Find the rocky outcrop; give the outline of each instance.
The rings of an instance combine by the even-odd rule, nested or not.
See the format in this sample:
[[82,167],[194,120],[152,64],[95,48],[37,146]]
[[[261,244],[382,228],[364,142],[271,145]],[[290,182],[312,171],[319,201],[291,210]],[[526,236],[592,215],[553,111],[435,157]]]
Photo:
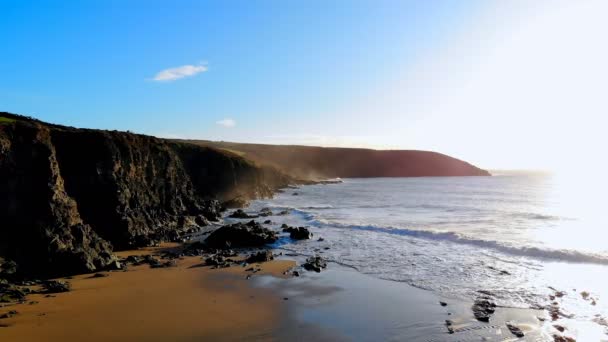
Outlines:
[[258,167],[236,155],[209,148],[124,132],[80,129],[48,124],[33,119],[1,112],[0,117],[7,118],[0,123],[0,251],[0,257],[17,262],[19,273],[48,276],[87,272],[118,266],[111,251],[164,240],[183,230],[218,219],[222,201],[238,197],[253,198],[271,196],[274,189],[287,185],[291,179],[274,169]]
[[254,247],[259,247],[276,242],[278,238],[277,234],[272,230],[262,227],[259,223],[252,221],[245,223],[237,223],[219,228],[209,235],[205,241],[208,246],[214,248],[231,248]]

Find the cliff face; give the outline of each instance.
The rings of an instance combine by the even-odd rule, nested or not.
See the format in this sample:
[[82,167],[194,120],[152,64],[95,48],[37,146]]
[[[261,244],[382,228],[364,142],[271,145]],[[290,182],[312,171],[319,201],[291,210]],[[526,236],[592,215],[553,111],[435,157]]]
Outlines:
[[276,188],[284,186],[290,181],[288,177],[272,169],[260,169],[238,156],[208,148],[173,142],[152,137],[121,132],[78,129],[47,124],[6,113],[0,113],[4,120],[0,124],[0,236],[0,257],[16,261],[22,274],[52,275],[95,271],[114,263],[113,247],[120,249],[147,243],[150,238],[160,239],[197,223],[201,224],[218,218],[220,201],[240,196],[250,198],[269,196]]
[[415,177],[438,176],[490,176],[488,172],[465,162],[449,156],[434,152],[410,150],[379,150],[348,148],[331,148],[302,146],[250,144],[223,142],[199,141],[191,140],[187,142],[203,146],[210,146],[240,153],[245,157],[261,165],[269,165],[280,169],[293,176],[303,178],[329,178],[342,177],[346,178],[369,177]]

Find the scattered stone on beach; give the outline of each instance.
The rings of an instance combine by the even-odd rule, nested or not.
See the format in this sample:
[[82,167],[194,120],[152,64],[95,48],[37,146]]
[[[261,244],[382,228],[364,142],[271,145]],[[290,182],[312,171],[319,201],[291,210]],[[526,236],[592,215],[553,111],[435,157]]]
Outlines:
[[297,192],[292,193],[293,196],[297,196],[300,194]]
[[18,314],[18,312],[14,310],[12,310],[8,312],[3,314],[0,314],[0,319],[5,319],[13,317],[13,316]]
[[276,242],[278,238],[277,234],[273,231],[263,227],[258,223],[253,220],[247,223],[237,223],[230,225],[223,226],[212,233],[208,236],[205,242],[209,247],[224,249],[228,248],[259,247]]
[[561,332],[563,332],[567,329],[565,327],[557,324],[553,325],[553,327],[557,330]]
[[97,273],[90,277],[91,278],[101,278],[108,277],[109,275],[105,273]]
[[266,220],[262,223],[267,224],[272,224],[272,221],[270,220]]
[[70,284],[67,282],[60,281],[56,280],[48,280],[41,283],[44,290],[43,292],[49,294],[54,293],[58,293],[69,292],[71,289]]
[[447,329],[449,334],[454,334],[453,322],[450,320],[445,320],[445,325]]
[[439,304],[444,307],[447,306],[447,303],[442,301],[440,301]]
[[584,300],[588,300],[590,295],[590,293],[586,291],[582,291],[581,294],[581,295]]
[[294,277],[299,277],[300,275],[301,274],[297,271],[293,271],[292,274]]
[[0,303],[24,302],[28,293],[28,290],[11,284],[0,285]]
[[230,262],[225,258],[223,256],[215,254],[205,259],[205,264],[209,266],[222,267],[228,267],[230,266]]
[[313,233],[312,233],[305,227],[286,227],[288,228],[283,228],[283,232],[287,232],[290,233],[290,238],[297,240],[312,239]]
[[555,302],[554,302],[545,309],[547,309],[552,320],[553,322],[561,318],[559,317],[568,318],[570,318],[569,319],[574,317],[574,315],[563,312],[559,306],[559,303]]
[[576,342],[576,340],[575,339],[570,337],[562,336],[555,334],[553,336],[554,342]]
[[261,251],[257,253],[252,254],[248,257],[246,261],[249,263],[257,263],[266,262],[270,261],[274,259],[274,257],[271,251],[267,250],[265,251]]
[[177,266],[177,263],[173,260],[167,260],[169,261],[155,263],[150,265],[151,268],[164,268],[173,267]]
[[510,332],[514,335],[519,338],[524,337],[525,335],[522,330],[518,327],[508,322],[507,321],[506,325]]
[[275,215],[279,216],[283,216],[288,215],[290,214],[290,210],[283,210],[281,211],[277,214]]
[[485,322],[489,322],[490,316],[495,312],[496,304],[486,297],[482,297],[477,299],[476,299],[472,308],[475,318],[479,321]]
[[314,256],[307,259],[303,266],[306,270],[310,271],[314,271],[318,273],[323,269],[327,267],[327,263],[326,262],[322,257],[318,256]]

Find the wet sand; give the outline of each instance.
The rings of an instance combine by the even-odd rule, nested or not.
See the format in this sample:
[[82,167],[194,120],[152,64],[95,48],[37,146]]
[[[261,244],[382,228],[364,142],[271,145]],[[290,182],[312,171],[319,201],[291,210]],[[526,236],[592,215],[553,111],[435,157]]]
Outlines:
[[[0,341],[184,341],[248,339],[269,340],[276,329],[278,318],[284,311],[283,299],[267,289],[253,288],[248,284],[244,267],[237,266],[224,269],[213,270],[208,267],[200,267],[201,257],[189,257],[179,261],[176,267],[152,269],[147,265],[131,267],[126,271],[109,272],[109,277],[93,278],[89,275],[77,276],[70,280],[72,291],[47,298],[43,295],[29,295],[27,303],[0,308],[0,314],[10,310],[18,310],[18,315],[0,322],[8,327],[0,328]],[[283,260],[261,264],[262,271],[255,273],[283,277],[283,272],[294,266],[294,262]],[[144,254],[150,252],[145,250],[135,254]],[[39,302],[30,306],[29,302]]]
[[[27,303],[0,308],[0,314],[15,309],[20,314],[0,322],[9,326],[0,328],[0,341],[236,341],[244,340],[267,341],[375,341],[382,340],[405,341],[470,341],[483,339],[487,341],[550,340],[551,321],[543,322],[544,311],[526,309],[498,308],[489,323],[479,322],[473,317],[470,302],[449,298],[442,298],[431,292],[402,283],[378,279],[334,263],[321,273],[300,271],[301,277],[286,276],[284,272],[303,262],[301,257],[291,256],[289,260],[277,260],[260,264],[261,270],[247,281],[247,267],[237,266],[220,269],[203,268],[201,257],[188,257],[177,261],[177,267],[153,269],[146,265],[131,267],[126,271],[109,272],[109,277],[94,278],[90,275],[81,275],[69,280],[73,290],[48,299],[43,295],[29,295],[28,301],[39,302],[31,305]],[[525,339],[518,339],[508,331],[505,322],[513,322],[526,333]],[[120,253],[122,257],[134,254],[149,254],[160,250],[153,248]],[[452,321],[453,334],[448,333],[446,320]]]

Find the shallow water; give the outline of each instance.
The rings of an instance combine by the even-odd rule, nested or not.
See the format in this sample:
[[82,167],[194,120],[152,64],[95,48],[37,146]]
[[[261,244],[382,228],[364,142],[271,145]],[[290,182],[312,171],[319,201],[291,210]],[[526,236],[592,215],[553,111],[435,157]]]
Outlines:
[[[302,255],[320,254],[333,261],[378,278],[406,283],[447,297],[469,300],[475,298],[480,290],[492,291],[501,305],[524,308],[549,305],[554,289],[567,292],[565,297],[558,299],[563,310],[574,314],[573,319],[563,320],[574,332],[598,316],[608,316],[608,252],[606,246],[608,227],[598,208],[592,189],[561,185],[559,178],[540,174],[519,174],[489,177],[410,178],[346,179],[340,184],[304,186],[299,189],[290,189],[271,200],[255,201],[248,210],[255,211],[267,206],[277,210],[292,208],[292,216],[270,217],[278,223],[286,222],[291,225],[310,226],[316,238],[323,237],[325,241],[313,243],[288,241],[285,237],[275,247]],[[582,299],[580,291],[587,291],[595,301]]]

